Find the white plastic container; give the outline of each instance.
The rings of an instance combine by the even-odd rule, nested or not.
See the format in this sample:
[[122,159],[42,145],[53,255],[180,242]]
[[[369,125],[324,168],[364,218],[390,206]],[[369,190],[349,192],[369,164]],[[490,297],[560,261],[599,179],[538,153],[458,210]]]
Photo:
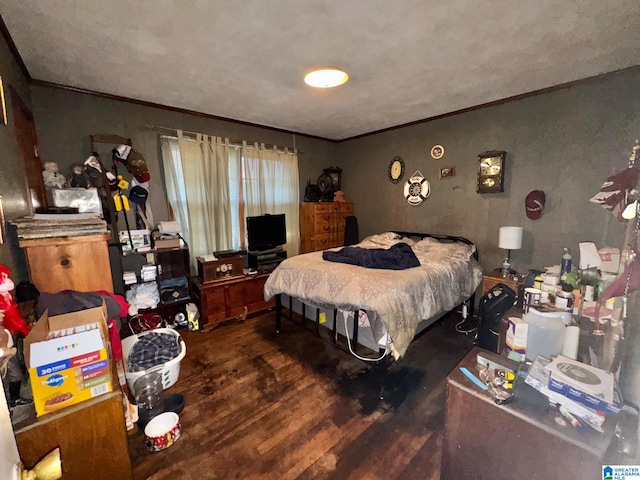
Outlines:
[[527,335],[526,356],[527,360],[534,360],[538,354],[548,358],[552,356],[561,354],[563,348],[566,325],[571,321],[571,314],[568,312],[541,312],[532,307],[522,318],[528,325]]

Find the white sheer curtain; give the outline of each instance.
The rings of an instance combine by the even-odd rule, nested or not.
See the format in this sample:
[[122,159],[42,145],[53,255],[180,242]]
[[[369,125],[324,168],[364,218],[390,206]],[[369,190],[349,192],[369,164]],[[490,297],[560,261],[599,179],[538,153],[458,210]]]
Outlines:
[[238,165],[239,159],[238,149],[231,147],[228,140],[199,134],[194,139],[184,136],[182,131],[178,130],[176,138],[161,136],[161,145],[168,199],[176,218],[181,224],[184,237],[189,243],[192,258],[212,253],[216,251],[238,248],[240,242],[234,242],[234,235],[229,172],[231,164]]
[[289,256],[299,254],[299,181],[297,152],[286,149],[279,151],[277,147],[265,148],[264,144],[248,145],[245,141],[241,146],[230,144],[229,140],[198,134],[193,137],[185,136],[182,131],[177,130],[177,137],[161,136],[162,159],[168,200],[176,220],[181,224],[184,238],[189,242],[192,261],[196,257],[222,250],[239,250],[245,246],[245,216],[285,213],[286,218],[287,240],[285,247]]
[[250,145],[243,141],[242,154],[246,216],[255,216],[265,214],[285,214],[287,235],[287,243],[285,247],[289,256],[299,254],[299,179],[297,154],[286,149],[279,151],[277,147],[265,148],[264,144],[255,143]]

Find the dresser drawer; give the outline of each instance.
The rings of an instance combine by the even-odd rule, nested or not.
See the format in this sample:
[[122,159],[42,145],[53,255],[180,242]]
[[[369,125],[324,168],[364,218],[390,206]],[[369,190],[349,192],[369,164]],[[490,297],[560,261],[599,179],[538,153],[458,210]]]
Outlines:
[[354,209],[353,203],[340,203],[339,211],[342,217],[343,215],[344,217],[353,215]]
[[324,250],[331,247],[331,237],[328,233],[326,234],[320,234],[312,236],[312,245],[315,251],[320,250]]

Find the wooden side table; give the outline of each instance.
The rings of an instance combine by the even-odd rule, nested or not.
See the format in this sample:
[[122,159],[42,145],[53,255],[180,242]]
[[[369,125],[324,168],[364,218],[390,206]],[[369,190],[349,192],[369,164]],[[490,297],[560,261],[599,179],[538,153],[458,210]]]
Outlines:
[[601,434],[593,431],[581,436],[571,425],[562,426],[556,423],[554,412],[543,413],[530,410],[517,400],[507,405],[497,405],[486,391],[480,389],[461,373],[460,367],[466,367],[477,376],[476,358],[480,348],[476,347],[454,368],[447,378],[447,395],[441,480],[473,479],[502,480],[574,479],[601,478],[602,466],[607,463],[605,453],[613,437],[613,423],[608,419],[604,426],[605,432]]
[[110,238],[110,233],[96,235],[59,237],[19,240],[19,246],[25,249],[31,279],[39,291],[54,293],[64,290],[74,290],[83,292],[100,291],[114,292],[107,242]]
[[502,275],[502,271],[500,268],[496,268],[484,276],[482,293],[485,294],[495,286],[499,283],[502,283],[510,288],[517,293],[518,280],[514,280],[513,276],[505,278]]

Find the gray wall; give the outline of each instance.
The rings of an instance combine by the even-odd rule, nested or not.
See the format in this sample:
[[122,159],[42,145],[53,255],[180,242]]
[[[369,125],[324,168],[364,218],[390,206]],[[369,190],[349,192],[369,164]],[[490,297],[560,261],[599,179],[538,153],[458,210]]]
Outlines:
[[[602,245],[622,247],[625,227],[602,208],[589,202],[606,177],[624,168],[635,138],[640,136],[640,92],[636,87],[640,79],[640,68],[544,94],[337,144],[300,136],[295,139],[300,155],[301,200],[307,179],[315,182],[323,167],[338,165],[344,170],[342,183],[346,198],[354,202],[362,236],[391,229],[422,231],[466,236],[478,244],[482,264],[487,270],[499,266],[504,255],[497,245],[499,227],[505,225],[524,226],[523,248],[512,253],[513,267],[521,271],[558,263],[563,245],[571,248],[577,261],[578,241],[592,240]],[[293,136],[284,133],[47,87],[32,86],[32,97],[43,161],[57,161],[64,170],[73,162],[83,161],[90,153],[89,134],[110,133],[131,137],[135,146],[148,160],[152,180],[151,200],[156,220],[165,220],[167,213],[159,162],[158,132],[145,127],[151,123],[240,139],[293,146]],[[507,150],[505,193],[476,195],[477,154],[492,149]],[[403,156],[406,164],[404,181],[418,169],[431,181],[432,196],[417,208],[408,205],[403,196],[403,182],[393,186],[387,179],[388,164],[395,155]],[[542,219],[532,221],[525,216],[524,199],[532,189],[543,189],[548,196]],[[432,160],[428,152],[435,143],[445,145],[446,153],[441,160]],[[439,180],[437,171],[444,166],[456,166],[456,178]]]
[[[514,225],[524,227],[523,249],[512,252],[512,265],[519,271],[559,263],[563,246],[571,247],[576,263],[578,242],[591,240],[602,246],[622,247],[625,227],[601,207],[588,202],[608,176],[627,167],[627,161],[634,142],[640,135],[640,68],[560,90],[341,143],[338,147],[337,156],[343,169],[343,187],[346,197],[355,202],[355,213],[358,218],[361,236],[394,229],[466,236],[478,244],[481,263],[485,269],[492,269],[501,265],[503,253],[498,247],[499,226]],[[507,151],[505,193],[476,194],[477,154],[493,149]],[[418,207],[410,206],[403,197],[403,184],[418,169],[431,183],[432,195]],[[547,201],[542,218],[534,221],[525,217],[524,198],[533,189],[545,190]],[[407,166],[402,183],[394,185],[387,178],[388,165],[396,154],[403,157]],[[456,166],[457,176],[451,179],[439,179],[439,167]],[[428,152],[435,143],[445,146],[445,157],[434,161]]]
[[[134,148],[141,152],[147,161],[151,177],[150,194],[152,208],[156,222],[169,218],[160,167],[159,134],[169,132],[148,128],[148,125],[158,125],[219,136],[291,147],[295,145],[298,151],[302,201],[307,178],[314,183],[324,168],[334,163],[335,143],[297,135],[294,140],[293,135],[264,128],[247,126],[237,123],[213,119],[157,108],[49,87],[32,85],[32,95],[40,146],[42,161],[54,161],[58,163],[62,172],[68,174],[69,167],[72,163],[84,161],[91,153],[89,136],[93,134],[116,134],[132,139]],[[106,165],[110,165],[109,145],[99,151]]]
[[[29,214],[28,193],[24,165],[21,158],[15,131],[10,88],[14,89],[27,106],[31,107],[31,99],[27,80],[22,73],[7,45],[4,37],[0,35],[0,74],[4,85],[8,119],[8,125],[3,125],[0,120],[0,193],[4,207],[5,219],[10,220],[22,217]],[[17,245],[17,239],[14,227],[7,226],[8,239],[0,247],[0,262],[12,270],[12,277],[15,283],[29,278],[26,262],[23,252]]]

